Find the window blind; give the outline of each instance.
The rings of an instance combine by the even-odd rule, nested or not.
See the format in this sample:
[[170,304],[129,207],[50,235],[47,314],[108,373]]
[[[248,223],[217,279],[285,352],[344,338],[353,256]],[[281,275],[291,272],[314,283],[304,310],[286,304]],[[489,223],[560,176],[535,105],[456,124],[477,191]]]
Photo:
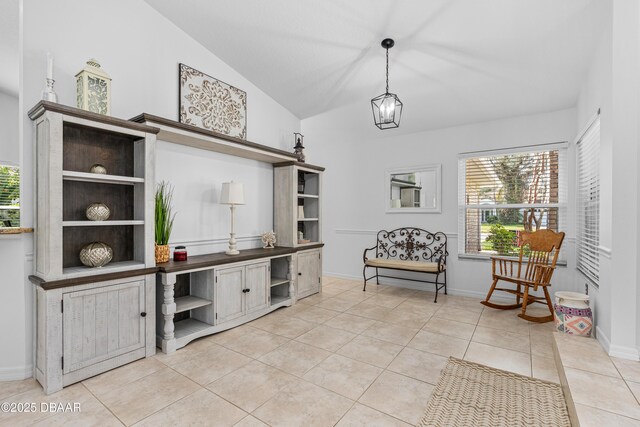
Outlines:
[[549,144],[544,145],[486,152],[464,153],[459,156],[459,253],[474,255],[515,255],[518,251],[519,233],[526,230],[531,231],[542,229],[562,230],[566,223],[567,175],[566,156],[567,144]]
[[576,211],[577,215],[576,224],[576,246],[577,268],[582,273],[598,287],[599,281],[599,217],[600,195],[599,157],[600,145],[600,120],[598,116],[577,143],[577,192]]

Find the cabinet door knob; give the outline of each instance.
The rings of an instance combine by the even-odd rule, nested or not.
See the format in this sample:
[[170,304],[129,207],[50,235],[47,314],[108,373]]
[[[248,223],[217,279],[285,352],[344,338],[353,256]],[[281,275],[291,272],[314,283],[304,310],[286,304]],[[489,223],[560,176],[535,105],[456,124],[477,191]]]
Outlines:
[[300,276],[303,274],[300,272],[298,272],[298,275]]
[[141,312],[140,315],[142,317],[146,317],[147,313],[145,312]]

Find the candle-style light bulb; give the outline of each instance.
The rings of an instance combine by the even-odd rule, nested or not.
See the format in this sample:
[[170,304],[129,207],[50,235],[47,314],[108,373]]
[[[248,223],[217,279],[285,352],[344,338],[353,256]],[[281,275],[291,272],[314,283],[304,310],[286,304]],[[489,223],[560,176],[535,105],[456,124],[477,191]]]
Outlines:
[[42,99],[46,101],[57,102],[57,96],[53,88],[54,87],[53,70],[53,57],[50,52],[47,52],[47,69],[46,86],[42,93]]
[[50,52],[48,52],[47,55],[47,79],[49,79],[53,80],[53,58]]

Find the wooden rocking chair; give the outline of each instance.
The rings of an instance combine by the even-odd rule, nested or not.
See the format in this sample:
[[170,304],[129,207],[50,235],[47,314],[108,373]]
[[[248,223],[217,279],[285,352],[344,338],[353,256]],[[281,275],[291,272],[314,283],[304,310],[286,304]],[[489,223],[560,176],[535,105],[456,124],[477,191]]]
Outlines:
[[[492,272],[493,282],[485,300],[480,304],[497,309],[516,309],[521,307],[522,311],[518,316],[529,321],[541,323],[552,321],[554,317],[553,305],[547,288],[551,285],[551,278],[555,269],[558,256],[565,234],[564,232],[555,232],[551,230],[539,230],[535,232],[520,232],[520,250],[518,259],[511,259],[496,257],[492,257]],[[506,305],[493,303],[489,301],[495,290],[511,293],[516,296],[516,304]],[[535,302],[546,304],[550,312],[549,316],[531,316],[526,314],[527,305]],[[496,284],[500,280],[516,284],[516,289],[497,288]],[[537,291],[539,287],[543,287],[544,297],[530,295],[529,290]]]

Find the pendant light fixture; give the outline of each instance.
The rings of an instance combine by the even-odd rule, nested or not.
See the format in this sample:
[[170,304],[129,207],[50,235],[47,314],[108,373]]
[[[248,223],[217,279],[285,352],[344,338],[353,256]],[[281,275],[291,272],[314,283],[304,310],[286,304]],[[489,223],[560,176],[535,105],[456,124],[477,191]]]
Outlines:
[[389,49],[393,47],[395,43],[393,39],[387,38],[381,42],[381,46],[386,50],[386,89],[385,93],[374,98],[371,101],[375,125],[382,130],[386,129],[399,127],[403,104],[395,93],[389,93]]

